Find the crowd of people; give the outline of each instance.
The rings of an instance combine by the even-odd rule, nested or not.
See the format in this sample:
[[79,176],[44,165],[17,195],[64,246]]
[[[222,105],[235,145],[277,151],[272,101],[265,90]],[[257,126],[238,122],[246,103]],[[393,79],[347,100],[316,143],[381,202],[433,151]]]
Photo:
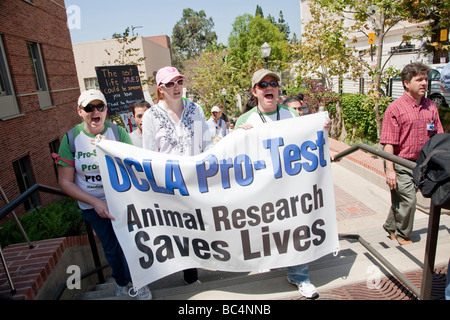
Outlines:
[[[109,213],[101,181],[86,176],[100,176],[95,157],[76,157],[74,150],[94,154],[94,139],[108,139],[136,145],[141,148],[172,155],[192,156],[202,153],[234,130],[249,130],[264,123],[311,114],[312,110],[303,100],[303,94],[287,98],[279,96],[280,75],[267,69],[256,70],[252,78],[251,96],[243,113],[237,118],[229,119],[223,111],[223,106],[219,104],[212,107],[210,119],[206,119],[204,109],[196,103],[183,99],[183,88],[186,77],[173,67],[169,66],[160,69],[156,74],[157,92],[157,102],[152,106],[146,101],[135,102],[132,109],[137,128],[129,135],[123,128],[106,121],[107,101],[99,90],[89,90],[81,93],[76,110],[84,122],[74,127],[73,136],[64,135],[59,152],[59,170],[58,177],[61,188],[66,194],[77,200],[85,220],[89,222],[101,241],[106,258],[112,270],[112,276],[117,284],[117,295],[127,294],[130,289],[131,278],[127,263],[111,223],[114,219]],[[432,134],[443,132],[436,106],[432,101],[424,97],[427,87],[427,67],[419,63],[412,63],[403,70],[402,79],[405,89],[404,95],[389,106],[385,114],[380,142],[386,151],[406,159],[417,160],[419,150]],[[409,237],[413,228],[416,190],[413,184],[411,171],[386,161],[386,183],[390,186],[392,197],[392,206],[383,228],[393,240],[397,240],[402,246],[410,243]],[[307,298],[314,298],[318,296],[315,286],[310,282],[308,264],[286,266],[288,281],[297,286],[300,293]],[[197,269],[186,269],[184,273],[184,280],[187,285],[200,283]],[[151,291],[145,286],[136,293],[139,299],[152,299]],[[443,84],[448,89],[449,83],[448,76],[443,75]],[[325,123],[325,130],[329,131],[331,121]],[[80,170],[89,165],[93,170]],[[450,297],[449,289],[447,284],[447,293]]]

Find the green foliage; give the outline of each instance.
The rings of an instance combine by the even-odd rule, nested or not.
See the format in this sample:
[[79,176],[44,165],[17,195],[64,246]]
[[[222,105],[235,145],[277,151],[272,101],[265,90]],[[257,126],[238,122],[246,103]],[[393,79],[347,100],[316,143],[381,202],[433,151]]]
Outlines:
[[[77,207],[77,202],[70,198],[65,198],[63,200],[53,203],[48,206],[27,213],[20,217],[19,220],[29,239],[33,241],[77,235],[81,233],[83,219],[81,214],[81,210]],[[0,242],[2,246],[14,243],[24,242],[25,240],[18,226],[15,221],[7,221],[0,229]]]
[[259,15],[253,17],[247,14],[245,14],[236,18],[233,24],[233,29],[228,40],[229,42],[230,53],[234,66],[238,69],[243,70],[247,70],[248,73],[252,73],[258,69],[264,67],[264,61],[261,52],[261,47],[266,41],[271,47],[271,52],[269,62],[269,69],[276,70],[282,66],[283,62],[287,61],[290,54],[286,47],[288,43],[285,39],[285,34],[280,31],[278,27],[274,25],[268,20],[263,18]]
[[175,25],[173,29],[172,39],[172,43],[174,58],[174,65],[179,68],[183,69],[184,60],[187,60],[198,57],[200,53],[204,51],[206,47],[217,42],[217,34],[213,31],[214,23],[212,18],[207,18],[206,14],[204,10],[196,11],[190,8],[183,9],[182,17]]
[[[350,141],[354,141],[355,139],[362,138],[374,143],[378,142],[376,121],[374,111],[375,101],[368,96],[360,94],[350,94],[346,93],[342,95],[341,102],[343,113],[343,118],[345,122],[345,127],[348,133],[347,139]],[[391,98],[387,97],[387,98],[381,97],[379,100],[380,111],[382,115],[391,101]]]

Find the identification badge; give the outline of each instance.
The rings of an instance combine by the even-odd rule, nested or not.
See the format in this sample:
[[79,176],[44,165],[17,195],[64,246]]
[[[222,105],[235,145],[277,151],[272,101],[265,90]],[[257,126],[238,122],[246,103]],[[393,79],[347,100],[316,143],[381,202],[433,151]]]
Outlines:
[[434,123],[427,123],[427,131],[435,131],[435,127]]

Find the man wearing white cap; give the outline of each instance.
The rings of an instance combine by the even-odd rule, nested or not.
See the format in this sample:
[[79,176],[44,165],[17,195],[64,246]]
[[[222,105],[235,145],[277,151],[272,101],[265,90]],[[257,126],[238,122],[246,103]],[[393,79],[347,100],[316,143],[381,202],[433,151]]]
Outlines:
[[226,122],[222,119],[222,113],[221,109],[217,106],[214,106],[211,110],[211,116],[207,123],[213,138],[213,142],[216,143],[221,139],[226,136],[227,132]]
[[[112,270],[112,276],[115,280],[117,285],[116,296],[126,295],[131,278],[126,260],[111,223],[114,217],[110,215],[106,199],[99,167],[96,155],[96,147],[93,141],[96,137],[132,144],[131,140],[125,129],[106,121],[107,109],[107,102],[103,94],[97,90],[84,91],[79,97],[77,111],[84,122],[77,125],[63,137],[57,157],[58,171],[58,181],[62,190],[69,196],[77,201],[82,213],[83,218],[92,226],[102,245],[105,257]],[[151,299],[151,291],[145,287],[138,290],[138,299]]]

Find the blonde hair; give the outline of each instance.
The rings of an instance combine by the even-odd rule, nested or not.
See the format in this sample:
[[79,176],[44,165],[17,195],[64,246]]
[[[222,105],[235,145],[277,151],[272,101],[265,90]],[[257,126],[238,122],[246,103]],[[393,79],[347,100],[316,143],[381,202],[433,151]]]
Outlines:
[[157,97],[156,101],[157,103],[162,100],[164,100],[164,96],[162,92],[159,90],[159,85],[157,88]]

